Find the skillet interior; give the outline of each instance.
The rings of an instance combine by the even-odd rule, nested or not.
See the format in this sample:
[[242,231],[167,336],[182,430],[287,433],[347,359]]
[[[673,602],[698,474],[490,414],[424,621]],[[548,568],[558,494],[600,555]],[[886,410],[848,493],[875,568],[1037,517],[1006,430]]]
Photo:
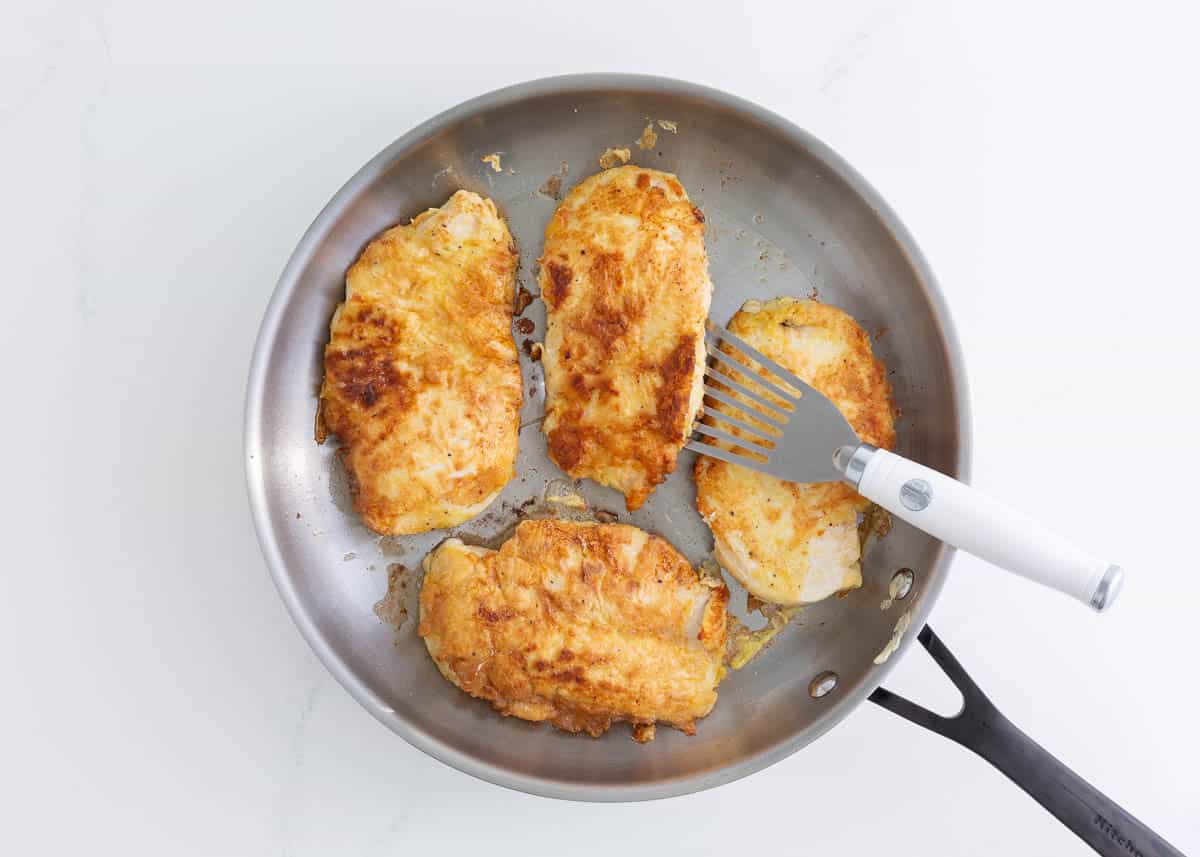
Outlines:
[[[621,724],[597,741],[498,715],[441,679],[417,637],[412,617],[398,637],[373,614],[393,562],[419,569],[421,557],[447,533],[392,539],[374,537],[355,518],[332,443],[320,448],[313,442],[313,416],[330,316],[344,289],[344,272],[371,237],[465,187],[493,197],[507,216],[521,249],[520,283],[536,294],[535,267],[544,227],[557,203],[537,190],[567,162],[564,190],[598,169],[597,158],[607,147],[631,147],[634,163],[676,172],[707,217],[715,318],[724,323],[745,299],[812,293],[851,312],[870,331],[883,331],[875,347],[890,369],[899,407],[898,452],[962,478],[967,475],[969,423],[962,364],[952,326],[932,276],[907,232],[864,180],[822,144],[774,114],[717,91],[665,79],[622,75],[583,75],[537,81],[492,93],[453,109],[409,133],[376,157],[337,194],[307,232],[280,279],[259,334],[247,392],[246,467],[256,528],[276,584],[304,635],[330,670],[375,717],[424,751],[473,775],[533,793],[587,800],[633,800],[687,793],[744,776],[792,753],[832,726],[881,682],[889,664],[873,665],[903,610],[911,611],[914,636],[940,590],[952,551],[901,523],[866,554],[862,590],[812,606],[757,660],[722,683],[720,701],[692,739],[664,727],[651,745],[636,745]],[[454,531],[468,540],[488,541],[512,525],[517,504],[542,495],[548,480],[563,477],[548,460],[537,420],[543,410],[540,365],[522,357],[526,394],[517,478],[484,516]],[[594,507],[620,511],[622,520],[663,535],[697,563],[711,551],[711,536],[694,510],[690,454],[685,453],[675,474],[638,513],[626,514],[616,493],[587,482],[580,489]],[[901,566],[916,570],[916,585],[906,601],[881,612],[890,577]],[[809,697],[807,684],[824,669],[840,675],[837,690],[819,701]],[[678,134],[656,126],[658,145],[644,151],[633,144],[650,118],[676,122]],[[526,313],[542,336],[545,308],[536,301]],[[503,172],[497,174],[481,157],[500,152]],[[415,617],[415,579],[410,587],[410,616]]]

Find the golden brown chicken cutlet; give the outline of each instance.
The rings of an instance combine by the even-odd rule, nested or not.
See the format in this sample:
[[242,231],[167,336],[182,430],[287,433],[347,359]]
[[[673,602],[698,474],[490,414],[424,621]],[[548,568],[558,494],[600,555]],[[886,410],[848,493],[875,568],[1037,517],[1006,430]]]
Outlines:
[[543,355],[547,401],[544,429],[551,458],[571,476],[590,478],[623,492],[629,510],[638,509],[673,469],[701,404],[705,324],[712,291],[704,242],[704,217],[673,174],[627,165],[602,172],[583,181],[562,202],[547,227],[538,278],[549,317]]
[[511,330],[517,256],[509,231],[492,201],[460,189],[441,207],[423,212],[410,223],[389,229],[370,243],[346,275],[346,297],[333,316],[317,419],[318,442],[329,432],[342,439],[342,457],[349,474],[356,508],[369,528],[381,534],[411,534],[460,524],[482,511],[514,476],[522,385],[517,353]]
[[[783,605],[804,605],[861,585],[859,517],[870,504],[844,483],[801,484],[789,482],[739,466],[701,456],[694,466],[698,508],[714,535],[717,561],[758,598]],[[895,441],[891,390],[883,364],[873,356],[870,338],[847,312],[815,301],[780,298],[764,303],[748,301],[728,325],[730,331],[832,399],[864,442],[890,449]],[[744,437],[745,433],[722,422],[711,410],[705,421]],[[722,348],[742,360],[730,347]]]
[[527,519],[497,552],[448,539],[425,559],[418,631],[442,675],[469,694],[487,700],[502,713],[533,721],[549,721],[562,730],[600,735],[615,721],[631,721],[640,740],[651,738],[654,722],[664,722],[692,735],[695,721],[709,713],[715,703],[726,636],[727,589],[721,581],[704,578],[667,542],[628,525]]

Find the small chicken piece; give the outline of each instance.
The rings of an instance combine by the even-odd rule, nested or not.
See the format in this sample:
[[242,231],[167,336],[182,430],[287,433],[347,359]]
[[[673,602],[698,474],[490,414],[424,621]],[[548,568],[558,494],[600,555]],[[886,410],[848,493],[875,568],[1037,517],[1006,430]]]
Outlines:
[[584,180],[560,205],[547,228],[540,270],[541,293],[549,312],[543,358],[547,396],[545,430],[550,457],[572,477],[588,477],[623,492],[628,510],[636,510],[672,471],[701,404],[705,324],[712,291],[704,242],[704,219],[674,175],[633,166],[611,169]]
[[502,713],[533,721],[549,721],[562,730],[600,736],[615,720],[632,722],[637,740],[649,740],[654,732],[646,727],[660,721],[693,735],[696,719],[708,714],[716,700],[726,633],[727,587],[718,579],[703,578],[668,542],[630,526],[545,519],[523,521],[497,552],[448,539],[425,559],[418,631],[442,675],[469,694],[487,700]]
[[[716,559],[756,597],[781,605],[803,605],[861,586],[859,516],[870,504],[845,483],[800,484],[791,482],[701,455],[694,467],[698,509],[714,534]],[[780,298],[764,303],[748,301],[729,324],[730,331],[832,399],[864,442],[891,449],[895,438],[891,391],[883,364],[873,356],[869,336],[845,311],[816,301]],[[728,430],[712,412],[705,421]],[[740,429],[731,429],[737,436],[746,436]],[[715,402],[713,411],[725,407]]]
[[356,508],[369,528],[381,534],[411,534],[461,524],[485,509],[515,474],[522,382],[511,326],[517,256],[509,230],[490,200],[460,189],[441,208],[424,211],[409,224],[391,228],[371,242],[346,275],[346,298],[333,315],[317,418],[317,440],[323,442],[327,433],[337,434],[343,444],[341,455],[349,474]]

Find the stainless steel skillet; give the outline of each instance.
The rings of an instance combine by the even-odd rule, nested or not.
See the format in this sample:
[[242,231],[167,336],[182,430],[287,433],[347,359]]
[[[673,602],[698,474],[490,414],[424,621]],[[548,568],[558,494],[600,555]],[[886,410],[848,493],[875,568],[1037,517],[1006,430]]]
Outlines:
[[[521,284],[536,294],[534,268],[544,227],[554,208],[552,176],[566,189],[598,169],[598,158],[607,148],[630,148],[634,163],[676,172],[707,217],[715,318],[725,322],[746,299],[812,294],[844,308],[879,335],[875,348],[890,368],[901,419],[898,451],[962,480],[968,477],[970,425],[962,358],[945,303],[917,246],[887,205],[856,172],[823,144],[783,119],[739,98],[676,80],[626,75],[579,75],[535,81],[481,96],[428,121],[383,150],[337,193],[304,235],[279,280],[256,342],[247,390],[245,448],[249,495],[260,542],[276,585],[306,640],[337,679],[380,721],[425,752],[472,775],[530,793],[581,800],[641,800],[689,793],[740,778],[793,753],[829,729],[874,691],[923,625],[947,573],[952,551],[917,531],[901,526],[868,549],[861,590],[811,607],[752,665],[725,680],[717,706],[692,738],[666,729],[646,747],[633,743],[620,727],[595,741],[498,715],[441,679],[409,622],[397,637],[372,611],[385,589],[390,564],[412,567],[448,532],[385,540],[364,529],[350,507],[343,475],[331,448],[313,443],[313,416],[330,316],[343,291],[345,271],[371,237],[466,187],[493,197],[507,216],[522,253]],[[578,487],[594,508],[620,512],[619,519],[663,535],[697,564],[711,552],[710,535],[694,509],[690,456],[685,455],[676,473],[638,513],[626,514],[617,494],[585,481]],[[486,542],[511,526],[519,506],[563,476],[548,460],[537,420],[543,410],[540,364],[522,358],[527,389],[518,476],[489,511],[454,534]],[[912,590],[887,611],[879,608],[894,574],[903,567],[914,572]],[[516,339],[541,339],[543,306],[535,301],[525,314],[536,326]],[[889,659],[881,657],[899,624],[910,627]]]

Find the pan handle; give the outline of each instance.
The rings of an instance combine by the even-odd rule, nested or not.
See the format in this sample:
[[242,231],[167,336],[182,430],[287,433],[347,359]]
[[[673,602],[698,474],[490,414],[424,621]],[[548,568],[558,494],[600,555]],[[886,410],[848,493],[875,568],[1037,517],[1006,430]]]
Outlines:
[[870,695],[871,701],[902,717],[959,743],[991,763],[1099,853],[1113,857],[1183,857],[1182,853],[1064,765],[1015,726],[992,704],[927,624],[917,638],[959,690],[965,703],[955,717],[943,717],[881,687]]

